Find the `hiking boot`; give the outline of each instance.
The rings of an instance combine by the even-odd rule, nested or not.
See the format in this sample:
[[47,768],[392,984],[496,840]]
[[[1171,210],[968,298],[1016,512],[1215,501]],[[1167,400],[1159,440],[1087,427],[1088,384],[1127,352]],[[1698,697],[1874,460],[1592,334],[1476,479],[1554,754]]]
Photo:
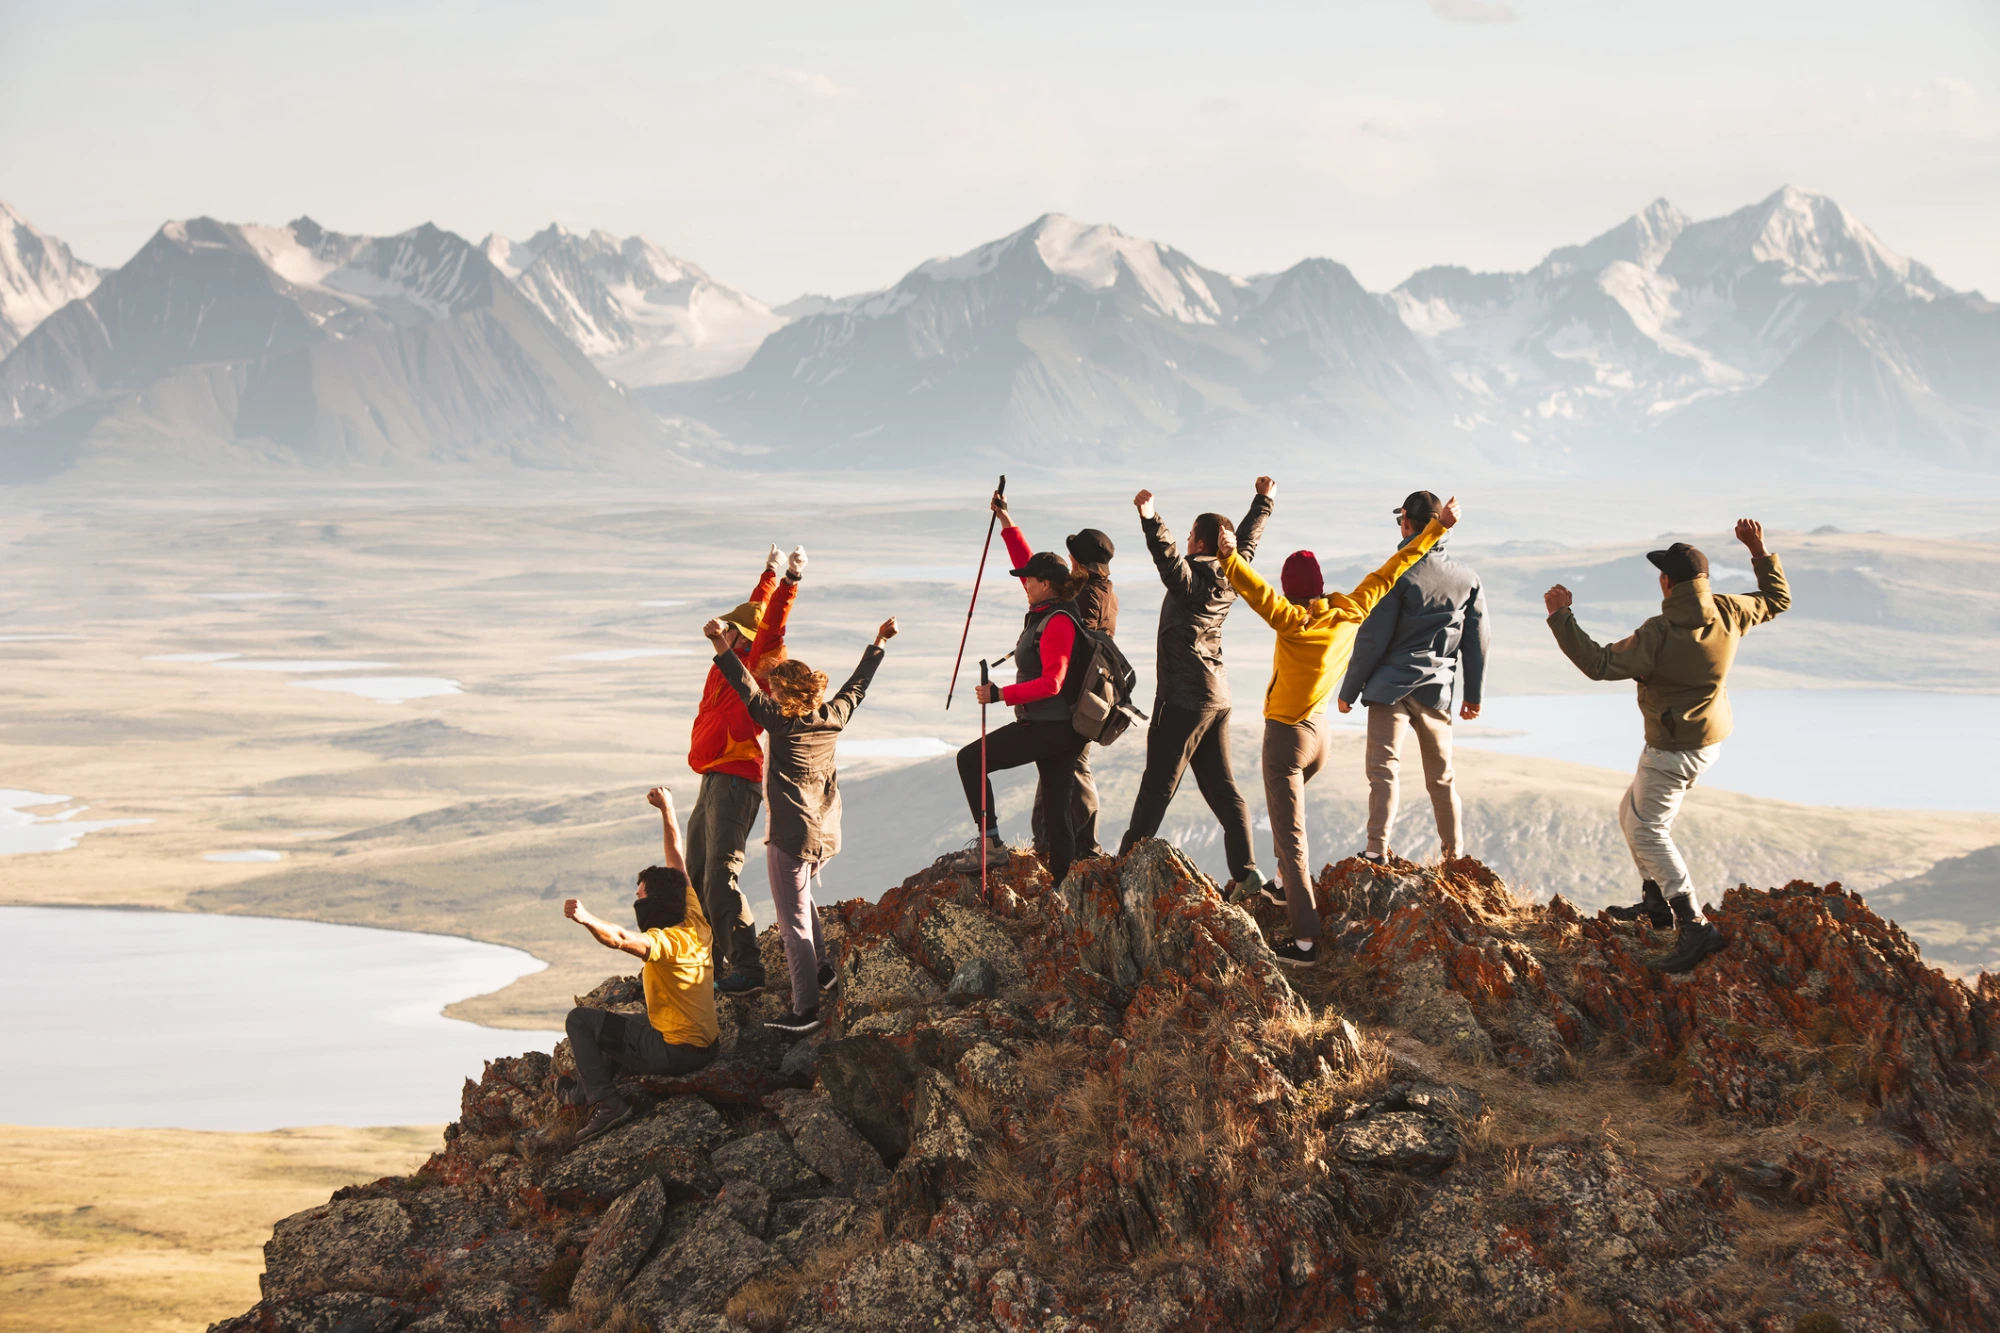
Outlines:
[[1365,852],[1359,854],[1357,859],[1376,867],[1386,867],[1388,863],[1388,857],[1386,853]]
[[1615,920],[1628,922],[1644,919],[1657,929],[1664,929],[1674,923],[1673,913],[1656,882],[1649,879],[1643,882],[1641,902],[1630,906],[1615,906],[1604,909],[1606,915]]
[[576,1136],[573,1144],[581,1145],[632,1121],[635,1113],[632,1107],[615,1095],[596,1104],[593,1114]]
[[732,972],[715,984],[716,993],[733,996],[748,996],[762,991],[767,983],[764,974],[738,970]]
[[1674,951],[1652,965],[1659,971],[1669,974],[1683,974],[1693,971],[1706,956],[1723,951],[1728,941],[1714,926],[1706,922],[1694,922],[1681,926]]
[[819,967],[817,981],[818,987],[822,993],[827,993],[837,989],[839,979],[837,971],[831,964],[825,964]]
[[1262,891],[1267,882],[1257,868],[1251,866],[1241,879],[1234,881],[1234,888],[1228,900],[1239,905],[1244,904]]
[[[975,837],[964,849],[953,855],[948,867],[953,873],[977,875],[981,873],[981,840]],[[986,868],[1005,865],[1012,853],[997,833],[989,833],[985,844]]]
[[819,1030],[822,1025],[816,1006],[802,1013],[793,1013],[781,1018],[768,1021],[765,1027],[787,1034],[799,1036],[808,1035]]
[[1272,880],[1263,882],[1256,891],[1269,902],[1278,907],[1283,908],[1288,905],[1286,890],[1280,881]]
[[555,1096],[558,1103],[565,1106],[580,1106],[586,1104],[587,1100],[579,1080],[572,1075],[563,1075],[556,1081]]
[[1272,951],[1280,962],[1292,966],[1311,966],[1317,963],[1319,956],[1316,948],[1309,950],[1300,948],[1296,941],[1290,941]]

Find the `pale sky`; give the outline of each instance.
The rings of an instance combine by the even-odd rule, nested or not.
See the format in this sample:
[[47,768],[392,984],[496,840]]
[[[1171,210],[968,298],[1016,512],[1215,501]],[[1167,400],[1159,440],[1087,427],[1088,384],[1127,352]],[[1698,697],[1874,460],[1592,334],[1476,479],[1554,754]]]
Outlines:
[[1379,291],[1433,262],[1516,269],[1607,228],[1661,195],[1698,218],[1734,210],[1787,183],[1834,196],[1896,249],[1930,264],[1947,283],[2000,297],[2000,8],[1993,0],[1301,0],[1075,0],[983,5],[931,0],[537,5],[424,0],[147,4],[105,0],[0,0],[0,197],[96,263],[122,264],[164,220],[206,214],[232,221],[283,222],[306,212],[333,229],[381,234],[432,221],[475,240],[493,230],[519,239],[549,222],[642,235],[768,301],[881,287],[930,256],[964,251],[1055,210],[1171,244],[1213,269],[1248,275],[1327,255]]

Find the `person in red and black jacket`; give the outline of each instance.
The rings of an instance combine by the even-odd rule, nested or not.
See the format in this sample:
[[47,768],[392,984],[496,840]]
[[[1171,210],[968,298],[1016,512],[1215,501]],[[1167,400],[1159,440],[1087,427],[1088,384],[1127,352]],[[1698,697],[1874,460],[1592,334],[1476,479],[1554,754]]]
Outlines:
[[[1035,764],[1045,799],[1047,866],[1054,882],[1060,884],[1073,858],[1072,805],[1077,757],[1086,741],[1071,723],[1070,666],[1079,642],[1080,613],[1073,599],[1086,581],[1053,552],[1034,553],[1009,572],[1020,581],[1030,606],[1014,654],[1018,680],[1011,686],[980,685],[974,695],[982,703],[1003,703],[1014,707],[1016,720],[989,734],[984,745],[987,772]],[[976,823],[982,808],[982,787],[988,822],[985,835],[990,860],[1010,855],[998,833],[997,808],[989,781],[981,782],[981,744],[976,741],[959,750],[956,761],[970,811]],[[980,872],[981,843],[976,836],[951,867],[962,873]]]
[[[763,804],[764,755],[758,726],[720,669],[710,667],[692,729],[688,764],[702,779],[689,821],[686,857],[687,871],[713,930],[713,959],[716,990],[729,994],[749,994],[764,987],[765,973],[757,946],[754,917],[738,883],[747,840]],[[792,551],[783,580],[776,575],[782,556],[774,545],[749,600],[721,617],[727,649],[759,675],[784,658],[786,625],[807,559],[802,548]]]
[[[1100,530],[1087,528],[1066,538],[1073,574],[1083,581],[1074,598],[1082,627],[1115,637],[1119,604],[1108,567],[1115,553],[1111,538]],[[1097,835],[1099,802],[1087,744],[1079,751],[1073,772],[1074,790],[1071,807],[1073,859],[1102,855]],[[1001,524],[1003,540],[1013,564],[1024,567],[1033,551],[1021,529],[1014,524],[1003,493],[995,491],[990,506]],[[1047,859],[1046,791],[1038,781],[1031,822],[1036,853]]]

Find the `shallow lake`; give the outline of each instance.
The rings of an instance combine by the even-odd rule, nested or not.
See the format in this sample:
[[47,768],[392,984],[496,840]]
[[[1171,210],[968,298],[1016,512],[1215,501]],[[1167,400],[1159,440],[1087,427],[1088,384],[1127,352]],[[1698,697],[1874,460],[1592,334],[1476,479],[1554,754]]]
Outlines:
[[253,1130],[316,1124],[375,1125],[440,1123],[456,1117],[461,1083],[491,1057],[552,1048],[560,1033],[490,1029],[442,1017],[443,1005],[496,989],[544,966],[526,952],[452,937],[256,917],[84,909],[0,907],[0,1101],[0,1122],[32,1125]]
[[[2000,745],[2000,695],[1955,695],[1887,690],[1731,690],[1736,729],[1700,785],[1795,802],[1837,806],[2000,812],[2000,780],[1995,780],[1990,756]],[[1459,744],[1630,771],[1643,744],[1641,721],[1630,685],[1614,693],[1488,698],[1477,724],[1458,723]]]

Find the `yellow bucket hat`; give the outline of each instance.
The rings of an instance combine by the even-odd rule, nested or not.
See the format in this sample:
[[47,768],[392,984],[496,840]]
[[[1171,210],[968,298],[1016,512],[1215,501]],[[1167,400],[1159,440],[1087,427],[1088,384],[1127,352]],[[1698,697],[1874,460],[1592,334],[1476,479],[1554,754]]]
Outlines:
[[744,602],[720,618],[723,624],[734,627],[747,638],[754,638],[761,627],[764,611],[763,605],[755,602]]

